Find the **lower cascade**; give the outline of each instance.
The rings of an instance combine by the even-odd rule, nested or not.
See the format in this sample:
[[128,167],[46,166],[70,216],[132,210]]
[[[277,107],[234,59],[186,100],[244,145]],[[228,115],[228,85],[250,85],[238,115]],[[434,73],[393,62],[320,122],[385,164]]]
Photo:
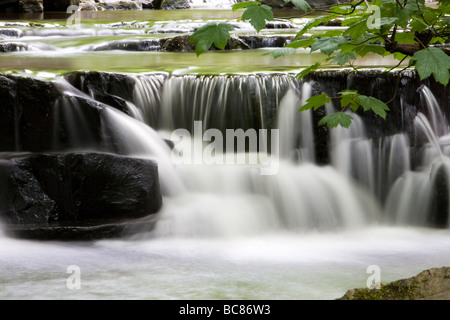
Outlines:
[[[402,110],[393,110],[386,122],[398,122],[397,114],[401,114],[399,126],[393,129],[390,123],[386,124],[386,132],[373,131],[374,115],[355,115],[350,129],[327,129],[317,125],[318,113],[297,111],[304,101],[328,84],[321,73],[300,82],[287,73],[203,76],[199,75],[171,75],[167,73],[129,74],[116,74],[81,72],[43,83],[48,87],[54,86],[59,93],[48,113],[53,122],[49,134],[54,140],[42,150],[25,150],[27,137],[16,131],[12,138],[17,149],[4,152],[86,152],[97,151],[153,160],[157,162],[163,202],[156,225],[150,234],[157,237],[217,237],[281,232],[307,233],[313,231],[352,229],[371,224],[390,224],[449,227],[449,172],[448,123],[429,87],[419,83],[416,90],[418,104],[411,110],[404,106],[410,98],[400,95],[395,103]],[[404,83],[410,87],[416,79],[407,73]],[[24,114],[15,113],[14,123],[24,121]],[[190,135],[176,138],[173,133],[179,130]],[[183,155],[183,161],[175,162],[176,156]],[[353,75],[335,73],[348,79]],[[331,103],[323,110],[334,110]],[[61,132],[65,133],[65,141],[60,140]]]

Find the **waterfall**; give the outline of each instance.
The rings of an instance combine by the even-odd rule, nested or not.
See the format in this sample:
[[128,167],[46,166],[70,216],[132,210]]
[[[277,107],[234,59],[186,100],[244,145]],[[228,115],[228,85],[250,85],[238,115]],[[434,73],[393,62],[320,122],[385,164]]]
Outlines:
[[[427,114],[418,112],[415,122],[415,144],[414,149],[407,133],[403,132],[370,139],[364,117],[352,113],[353,123],[349,129],[339,128],[329,130],[329,165],[317,164],[315,157],[317,133],[312,112],[296,112],[313,93],[313,83],[293,80],[290,74],[203,75],[172,75],[161,73],[129,75],[135,82],[124,112],[94,100],[62,79],[55,82],[63,93],[55,105],[56,119],[67,124],[65,128],[71,148],[84,150],[99,147],[104,151],[157,160],[164,201],[155,230],[149,234],[156,237],[232,237],[277,232],[298,233],[351,229],[380,222],[448,227],[450,161],[443,151],[446,141],[447,129],[438,112],[439,106],[429,90],[424,87],[420,90]],[[208,163],[204,161],[176,162],[173,153],[179,151],[176,141],[166,141],[179,129],[191,134],[185,142],[193,147],[182,151],[190,150],[202,154],[212,140],[204,140],[205,132],[223,134],[239,129],[258,132],[264,143],[269,143],[270,134],[262,135],[260,130],[280,130],[271,148],[239,149],[231,155],[238,158],[244,153],[244,159],[265,159],[269,156],[277,160],[277,166],[272,174],[265,175],[259,170],[264,163]],[[55,125],[54,132],[57,137],[61,128]],[[195,133],[201,132],[199,145]],[[328,112],[333,111],[333,106],[327,105]],[[213,142],[226,143],[220,139]],[[413,151],[415,162],[412,166]]]
[[[417,170],[413,171],[405,170],[405,174],[399,176],[392,186],[386,201],[386,211],[392,221],[402,224],[427,225],[445,228],[449,227],[450,204],[449,200],[450,194],[450,187],[449,172],[450,158],[443,153],[443,146],[445,146],[448,134],[448,125],[437,101],[428,87],[422,86],[420,91],[426,114],[421,112],[417,114],[414,124],[417,136],[423,135],[425,142],[424,149],[417,165]],[[400,158],[392,161],[397,163]]]
[[277,125],[280,131],[280,156],[283,158],[301,159],[303,161],[315,162],[315,155],[312,112],[311,110],[304,112],[298,112],[298,110],[306,101],[311,95],[311,88],[310,84],[306,83],[302,86],[301,97],[292,89],[287,92],[280,102]]
[[138,75],[131,75],[135,81],[135,87],[133,93],[133,101],[141,115],[136,118],[155,128],[159,125],[160,113],[159,107],[161,103],[161,96],[160,92],[163,90],[163,86],[168,76],[168,73],[148,73],[150,74]]
[[[67,127],[67,135],[69,139],[69,145],[71,149],[86,150],[91,150],[99,147],[105,151],[128,155],[134,157],[149,158],[157,161],[163,195],[170,195],[183,192],[184,188],[176,174],[172,165],[170,149],[168,145],[154,129],[142,122],[116,109],[104,104],[100,104],[87,95],[72,86],[65,79],[59,79],[54,81],[63,94],[55,103],[55,113],[62,117],[56,117],[58,123],[54,124],[55,138],[60,133],[56,131],[63,122]],[[88,119],[94,116],[98,117],[98,128],[88,126],[94,122]],[[96,108],[85,108],[79,101],[87,101],[92,103]],[[128,103],[129,107],[133,108],[135,114],[140,115],[132,103]],[[94,130],[101,131],[100,136],[95,134]],[[54,142],[55,149],[62,149],[57,146],[58,142]]]

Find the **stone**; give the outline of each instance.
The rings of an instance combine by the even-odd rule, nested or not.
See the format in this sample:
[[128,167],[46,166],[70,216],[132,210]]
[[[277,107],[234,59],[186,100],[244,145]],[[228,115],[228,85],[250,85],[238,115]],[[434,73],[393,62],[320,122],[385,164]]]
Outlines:
[[[191,52],[195,51],[195,43],[190,43],[190,35],[184,35],[180,36],[176,36],[171,38],[161,39],[161,44],[162,50],[172,52]],[[250,46],[238,37],[231,37],[228,41],[226,47],[225,45],[225,50],[242,49],[250,49]],[[209,50],[215,50],[217,49],[213,44]]]
[[116,1],[112,2],[108,1],[101,1],[97,4],[97,8],[101,10],[142,10],[142,4],[138,1],[133,0],[130,0],[126,1]]
[[101,131],[101,111],[106,105],[86,97],[67,95],[62,94],[63,88],[59,88],[55,83],[24,76],[0,75],[0,152],[24,151],[29,152],[61,151],[76,148],[95,148],[102,151],[109,150],[104,143],[107,139]]
[[127,101],[132,101],[135,82],[133,78],[125,74],[120,74],[104,72],[88,71],[84,72],[80,71],[75,72],[64,75],[65,79],[72,85],[79,90],[91,96],[96,100],[116,108],[124,112],[128,111],[126,105]]
[[162,0],[160,8],[162,9],[168,10],[173,9],[189,9],[190,7],[189,1],[187,0]]
[[413,277],[399,280],[386,284],[381,284],[381,289],[373,289],[363,288],[353,289],[346,292],[343,297],[342,297],[337,300],[450,300],[450,267],[442,267],[440,268],[432,268],[424,271]]
[[19,0],[18,5],[19,10],[20,12],[31,13],[38,13],[43,12],[44,8],[43,4],[43,0]]
[[80,0],[79,6],[79,10],[82,11],[98,11],[97,3],[93,0]]
[[160,9],[161,7],[162,0],[139,0],[139,1],[141,4],[143,9]]
[[17,12],[18,10],[18,4],[19,0],[2,0],[0,3],[0,12]]
[[140,218],[158,212],[162,205],[162,198],[159,185],[158,166],[155,161],[101,153],[81,153],[47,154],[19,155],[8,159],[0,160],[0,186],[2,190],[0,205],[0,218],[3,224],[12,225],[39,227],[77,226],[87,223],[102,223]]
[[72,0],[43,0],[43,4],[45,12],[46,11],[59,11],[66,12],[67,8],[72,5],[78,5],[78,1]]

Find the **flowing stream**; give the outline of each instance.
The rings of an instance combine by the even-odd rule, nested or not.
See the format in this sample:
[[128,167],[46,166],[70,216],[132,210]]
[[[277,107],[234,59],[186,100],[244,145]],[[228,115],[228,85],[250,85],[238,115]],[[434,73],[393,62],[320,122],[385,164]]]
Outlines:
[[[430,89],[422,86],[419,94],[427,111],[416,116],[414,131],[426,141],[415,167],[411,165],[412,146],[408,135],[402,131],[375,141],[367,136],[365,123],[356,116],[350,130],[336,129],[330,132],[329,165],[317,164],[312,113],[297,113],[299,105],[313,94],[312,83],[293,81],[289,70],[295,70],[317,58],[308,53],[288,58],[282,63],[272,61],[272,71],[259,69],[269,58],[257,50],[249,51],[247,57],[259,59],[249,70],[243,52],[209,53],[203,60],[195,60],[192,53],[143,52],[133,53],[120,50],[83,55],[73,48],[88,45],[77,36],[34,36],[25,26],[25,43],[39,42],[54,46],[52,50],[8,53],[0,56],[1,70],[19,68],[28,64],[30,72],[51,71],[56,74],[46,74],[66,95],[54,107],[71,111],[63,116],[73,124],[72,143],[76,147],[87,135],[79,136],[84,114],[78,114],[75,96],[92,99],[92,95],[74,88],[58,73],[79,69],[84,62],[87,69],[104,58],[115,63],[111,70],[129,72],[135,82],[133,98],[127,102],[128,114],[106,106],[102,115],[102,129],[118,143],[120,153],[135,157],[153,158],[158,162],[164,201],[155,229],[114,239],[82,242],[36,241],[13,239],[0,232],[0,297],[4,299],[332,299],[340,297],[349,289],[366,286],[369,265],[380,266],[382,283],[412,276],[427,268],[450,265],[449,205],[444,213],[438,211],[440,228],[429,227],[430,214],[434,212],[435,177],[450,177],[448,138],[448,123]],[[222,133],[228,129],[267,130],[269,135],[257,134],[267,149],[255,151],[259,163],[253,164],[173,163],[173,152],[163,139],[169,139],[175,130],[184,129],[193,134],[196,128],[203,133],[210,128]],[[78,266],[81,273],[81,289],[68,289],[68,266]],[[194,136],[188,141],[193,160],[204,158],[203,142]],[[275,174],[260,174],[265,163],[261,159],[269,160]],[[88,37],[99,37],[94,42],[106,40],[88,28]],[[197,74],[198,69],[212,66],[218,70]],[[230,63],[236,71],[242,66],[245,71],[226,73]],[[249,159],[253,159],[251,152],[241,152]],[[271,135],[277,129],[278,136]]]

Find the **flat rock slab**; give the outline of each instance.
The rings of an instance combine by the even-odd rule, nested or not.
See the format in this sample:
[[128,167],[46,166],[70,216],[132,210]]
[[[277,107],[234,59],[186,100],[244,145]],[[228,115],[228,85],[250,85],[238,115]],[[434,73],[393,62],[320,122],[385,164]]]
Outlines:
[[104,239],[117,238],[130,236],[151,231],[155,226],[157,219],[154,215],[146,218],[120,221],[105,222],[105,221],[85,223],[74,222],[72,223],[59,223],[55,222],[50,224],[37,225],[31,224],[3,225],[2,230],[6,235],[16,238],[33,240],[50,241],[54,240],[63,241],[84,241]]

